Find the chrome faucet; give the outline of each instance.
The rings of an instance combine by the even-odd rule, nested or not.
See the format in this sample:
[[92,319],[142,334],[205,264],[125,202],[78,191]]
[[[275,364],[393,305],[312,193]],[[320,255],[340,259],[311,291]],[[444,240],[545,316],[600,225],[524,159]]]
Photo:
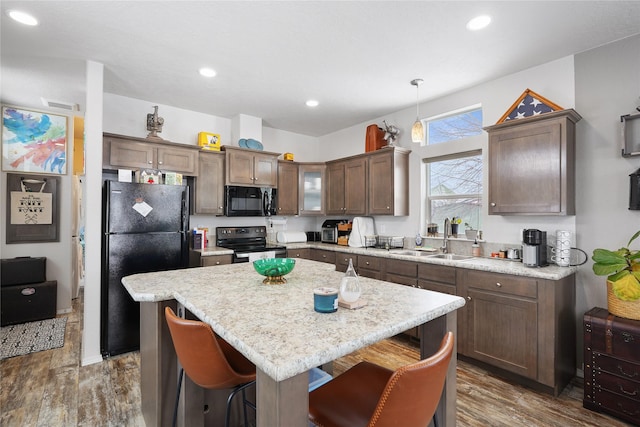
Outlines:
[[444,222],[443,239],[443,244],[440,249],[441,249],[442,253],[448,253],[448,241],[451,231],[451,227],[450,220],[446,217]]

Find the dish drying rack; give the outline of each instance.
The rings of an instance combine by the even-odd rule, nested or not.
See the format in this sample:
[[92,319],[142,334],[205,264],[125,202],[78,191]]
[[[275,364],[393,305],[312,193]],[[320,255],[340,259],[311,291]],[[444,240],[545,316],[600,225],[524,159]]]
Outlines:
[[371,247],[387,249],[396,248],[403,248],[404,244],[404,237],[400,236],[386,236],[374,235],[365,236],[365,247]]

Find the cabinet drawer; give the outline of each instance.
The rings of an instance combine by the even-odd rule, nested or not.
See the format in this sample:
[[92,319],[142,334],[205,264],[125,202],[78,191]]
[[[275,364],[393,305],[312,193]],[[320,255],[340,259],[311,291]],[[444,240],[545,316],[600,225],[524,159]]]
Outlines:
[[417,263],[408,261],[390,260],[387,264],[387,274],[407,276],[415,279],[417,276],[418,268]]
[[619,394],[634,400],[640,404],[640,382],[633,381],[626,379],[600,371],[596,371],[594,375],[595,376],[596,394],[599,390],[603,390]]
[[622,396],[617,393],[613,393],[600,389],[596,389],[594,399],[598,411],[604,410],[604,411],[629,422],[636,424],[640,418],[640,406],[636,400]]
[[606,309],[600,308],[594,308],[585,314],[585,329],[590,336],[588,340],[591,350],[613,355],[618,358],[634,361],[638,361],[640,353],[640,322],[610,315]]
[[465,280],[468,287],[479,289],[490,290],[532,298],[537,298],[537,281],[533,279],[521,277],[473,271],[467,271]]
[[349,265],[349,261],[351,258],[355,269],[357,266],[357,255],[353,254],[337,252],[336,255],[336,266],[338,270],[345,272]]
[[231,264],[232,262],[232,255],[217,255],[215,256],[209,256],[201,257],[201,265],[202,267],[222,265]]
[[357,267],[366,269],[370,270],[381,271],[382,262],[384,261],[382,258],[362,255],[357,255]]
[[595,351],[592,354],[593,371],[602,371],[616,375],[620,377],[640,382],[640,364],[622,360],[617,357],[612,357],[606,354]]
[[311,255],[313,260],[321,262],[332,263],[330,264],[335,264],[336,257],[336,253],[331,251],[315,249],[316,250],[313,250]]
[[290,258],[297,258],[310,259],[310,249],[306,248],[301,248],[303,249],[291,249],[287,250],[287,256]]
[[438,265],[419,263],[418,266],[418,278],[427,280],[446,283],[451,284],[456,284],[456,270],[454,267],[450,267]]

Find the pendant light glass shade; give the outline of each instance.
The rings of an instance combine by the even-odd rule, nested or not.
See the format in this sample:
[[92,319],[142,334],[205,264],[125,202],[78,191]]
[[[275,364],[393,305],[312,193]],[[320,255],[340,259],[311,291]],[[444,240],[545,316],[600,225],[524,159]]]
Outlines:
[[415,79],[411,81],[411,85],[416,86],[416,120],[412,127],[411,134],[412,138],[412,142],[417,143],[421,143],[424,139],[424,126],[419,116],[419,108],[418,110],[419,102],[419,86],[423,83],[423,79]]
[[418,118],[414,124],[413,124],[411,132],[412,138],[412,142],[417,143],[421,143],[424,139],[424,127],[422,123]]

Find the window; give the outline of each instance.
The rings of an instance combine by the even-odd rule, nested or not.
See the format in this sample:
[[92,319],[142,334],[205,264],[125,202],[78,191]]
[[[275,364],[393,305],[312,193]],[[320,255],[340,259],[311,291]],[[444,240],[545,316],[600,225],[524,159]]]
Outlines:
[[[424,212],[427,222],[438,224],[441,233],[445,218],[461,218],[462,226],[459,232],[463,231],[465,222],[475,229],[481,229],[482,185],[483,181],[482,168],[483,162],[482,153],[477,142],[482,136],[482,108],[473,107],[431,118],[426,120],[427,136],[427,144],[433,146],[435,156],[424,159],[426,184]],[[448,147],[445,143],[453,143]]]
[[463,153],[454,157],[449,157],[445,159],[433,159],[427,160],[427,179],[428,183],[427,208],[427,214],[429,222],[438,224],[441,232],[445,218],[460,218],[462,222],[461,232],[465,228],[463,223],[467,223],[475,229],[480,229],[481,223],[482,189],[482,158],[481,153],[475,151],[470,153]]
[[482,108],[473,108],[475,109],[465,110],[427,119],[427,144],[431,145],[465,138],[481,134],[482,132]]

